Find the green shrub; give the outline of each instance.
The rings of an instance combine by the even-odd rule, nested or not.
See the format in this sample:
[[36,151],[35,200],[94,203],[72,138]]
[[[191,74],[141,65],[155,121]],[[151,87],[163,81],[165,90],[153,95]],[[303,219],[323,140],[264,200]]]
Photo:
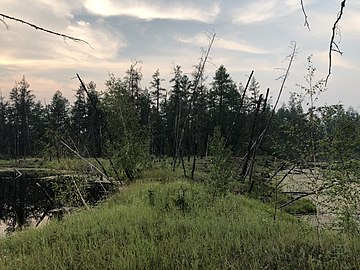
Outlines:
[[233,181],[234,169],[234,165],[232,159],[232,154],[230,148],[225,147],[225,143],[224,139],[221,135],[219,128],[216,128],[213,136],[210,141],[210,155],[211,155],[209,168],[210,170],[207,183],[210,190],[213,195],[218,196],[218,195],[223,196],[229,191],[229,184]]

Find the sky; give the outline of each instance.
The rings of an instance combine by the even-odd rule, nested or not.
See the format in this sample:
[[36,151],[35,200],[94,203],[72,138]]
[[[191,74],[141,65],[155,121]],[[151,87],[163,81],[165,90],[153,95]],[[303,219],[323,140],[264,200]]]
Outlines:
[[[288,64],[286,57],[291,53],[290,42],[295,41],[297,45],[297,53],[281,101],[287,103],[290,92],[302,92],[301,88],[296,85],[306,85],[305,78],[308,55],[312,55],[313,64],[316,68],[315,81],[327,76],[329,45],[332,27],[340,8],[340,0],[303,0],[310,25],[310,32],[304,25],[304,17],[299,0],[131,0],[64,0],[60,1],[48,0],[1,0],[0,13],[19,18],[45,28],[82,39],[86,40],[91,46],[38,31],[23,24],[7,19],[3,20],[8,27],[0,21],[0,91],[6,98],[16,82],[21,80],[24,75],[37,99],[49,104],[54,93],[59,90],[72,102],[79,83],[75,77],[77,72],[86,82],[94,81],[100,91],[105,90],[105,82],[111,72],[117,77],[123,78],[126,71],[135,60],[141,63],[143,78],[141,84],[143,88],[148,87],[153,73],[159,69],[165,87],[169,87],[174,67],[179,64],[185,73],[191,73],[194,65],[198,63],[203,48],[208,46],[207,32],[215,32],[216,36],[205,71],[207,82],[211,82],[216,70],[220,65],[224,65],[235,82],[245,84],[252,69],[263,93],[269,88],[274,100],[282,83],[278,78],[282,76]],[[320,95],[318,105],[342,104],[360,110],[360,55],[358,51],[360,47],[360,1],[347,1],[343,17],[339,24],[341,34],[335,38],[344,54],[333,54],[333,70],[325,92]]]

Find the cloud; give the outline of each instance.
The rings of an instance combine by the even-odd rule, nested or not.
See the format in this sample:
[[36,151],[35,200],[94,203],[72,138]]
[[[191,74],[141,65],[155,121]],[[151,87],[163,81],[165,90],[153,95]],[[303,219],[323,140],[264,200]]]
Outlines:
[[83,20],[81,20],[76,23],[80,26],[84,26],[82,27],[90,25],[90,23]]
[[[216,48],[227,50],[236,51],[254,54],[265,54],[269,52],[267,51],[248,44],[246,42],[226,39],[222,38],[216,38],[213,47]],[[176,38],[177,41],[184,43],[191,44],[199,46],[203,46],[208,44],[209,40],[207,36],[204,34],[198,34],[192,37],[188,37]]]
[[165,1],[117,1],[105,0],[101,1],[93,0],[87,0],[84,5],[86,9],[95,14],[103,16],[130,16],[145,20],[161,19],[182,20],[191,20],[205,22],[212,22],[220,12],[219,5],[216,3],[207,5],[202,7],[189,3],[184,4],[183,2],[176,3]]
[[69,35],[85,40],[90,43],[92,48],[81,42],[77,43],[67,39],[64,39],[38,31],[26,28],[16,28],[6,32],[0,39],[2,45],[7,49],[1,52],[1,64],[10,63],[14,65],[23,65],[29,63],[35,65],[38,63],[42,65],[52,63],[57,64],[61,67],[67,64],[78,64],[81,62],[87,63],[92,61],[107,60],[114,59],[119,50],[126,46],[126,42],[119,34],[115,35],[97,26],[85,21],[80,21],[73,24],[67,22],[60,31]]
[[[292,69],[289,87],[301,82],[306,71],[306,55],[314,54],[314,64],[318,67],[319,77],[326,76],[328,59],[327,54],[332,26],[340,6],[339,0],[323,1],[304,0],[311,25],[311,33],[303,25],[303,16],[299,0],[195,0],[150,0],[118,0],[65,0],[61,1],[45,0],[1,0],[1,12],[20,18],[55,31],[83,39],[89,42],[93,49],[82,43],[77,43],[38,31],[25,25],[5,19],[10,28],[9,32],[0,22],[0,87],[4,94],[13,87],[14,82],[21,79],[24,74],[39,98],[51,96],[58,89],[64,91],[67,97],[72,97],[79,82],[72,78],[78,72],[85,81],[95,80],[100,91],[104,89],[103,83],[108,77],[108,71],[115,72],[116,76],[123,77],[130,64],[130,58],[143,60],[143,87],[147,86],[153,72],[158,68],[167,81],[172,77],[172,64],[180,64],[185,72],[190,72],[199,59],[199,48],[207,46],[208,40],[205,34],[196,34],[214,27],[218,35],[205,70],[210,79],[219,65],[224,64],[235,80],[244,82],[250,70],[254,69],[261,84],[275,89],[274,79],[278,77],[278,71],[274,70],[288,53],[286,48],[289,41],[294,39],[298,42],[300,54]],[[349,84],[350,80],[343,80],[343,74],[356,74],[359,69],[356,64],[359,59],[356,46],[359,42],[359,21],[360,3],[351,0],[346,7],[344,15],[340,23],[342,33],[341,48],[344,52],[344,56],[334,55],[333,74],[330,80],[336,84],[337,79],[348,89],[355,89],[357,84]]]
[[[332,68],[335,69],[339,68],[349,70],[359,70],[358,65],[357,65],[352,61],[350,59],[335,52],[333,52],[332,55]],[[314,59],[322,64],[327,66],[329,62],[329,51],[325,50],[314,53]]]
[[359,15],[360,9],[360,7],[356,8],[355,8],[348,10],[346,10],[339,24],[341,28],[340,29],[345,35],[348,34],[358,37],[360,33],[360,27],[359,29],[360,21]]
[[85,40],[90,43],[93,49],[81,42],[76,43],[68,39],[65,39],[36,30],[23,24],[8,20],[5,21],[10,27],[9,31],[0,28],[1,33],[0,40],[3,49],[0,53],[0,65],[7,66],[11,66],[14,70],[18,68],[33,66],[38,66],[43,69],[57,67],[61,68],[74,64],[78,65],[82,63],[87,66],[93,62],[112,60],[115,59],[119,50],[126,46],[126,42],[119,32],[115,34],[104,28],[102,23],[85,19],[86,17],[81,16],[77,20],[75,11],[81,8],[83,1],[79,0],[66,0],[62,1],[40,0],[31,1],[27,0],[20,1],[4,0],[5,4],[2,12],[25,20],[47,29]]
[[55,17],[64,17],[71,18],[74,16],[73,15],[72,11],[82,5],[80,0],[64,0],[60,1],[46,0],[33,0],[32,3],[35,2],[37,3],[37,6],[40,6],[42,10],[47,10],[48,13]]
[[74,9],[81,7],[80,1],[72,0],[57,1],[37,0],[33,3],[27,0],[21,1],[14,1],[4,0],[7,4],[1,12],[26,20],[35,24],[55,31],[86,40],[91,44],[92,48],[83,43],[78,43],[39,31],[14,21],[6,20],[10,28],[8,32],[4,27],[0,29],[0,42],[1,46],[0,57],[0,71],[4,78],[0,78],[0,86],[4,94],[12,88],[15,81],[20,80],[22,75],[26,76],[37,96],[49,97],[58,89],[68,91],[68,97],[72,95],[71,89],[77,88],[77,82],[69,79],[77,73],[91,74],[94,81],[98,78],[98,73],[103,73],[102,78],[106,78],[108,70],[115,70],[125,68],[124,64],[118,62],[118,52],[128,44],[119,32],[114,33],[95,20],[91,21],[85,16],[78,16]]
[[[26,21],[30,22],[42,27],[54,30],[58,30],[62,28],[65,22],[73,18],[73,11],[81,7],[81,0],[65,0],[61,1],[41,0],[25,0],[21,1],[7,0],[2,0],[1,12],[7,15],[22,19]],[[13,22],[15,21],[6,20],[7,23],[9,23],[10,27],[15,26],[19,23]],[[26,25],[20,25],[24,28],[28,28]]]
[[252,1],[248,4],[236,10],[233,22],[237,24],[246,24],[263,23],[274,20],[281,17],[285,16],[301,8],[298,0],[288,0],[284,1],[280,0],[259,0],[255,1]]

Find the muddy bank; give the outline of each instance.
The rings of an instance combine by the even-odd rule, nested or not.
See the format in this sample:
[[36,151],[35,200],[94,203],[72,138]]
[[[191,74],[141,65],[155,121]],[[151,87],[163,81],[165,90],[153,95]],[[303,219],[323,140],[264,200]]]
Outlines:
[[[37,220],[33,219],[30,219],[28,222],[28,224],[25,228],[24,226],[24,230],[39,228],[40,228],[48,224],[49,224],[50,220],[48,216],[46,216],[38,225],[37,227]],[[8,226],[6,223],[2,222],[0,222],[0,238],[3,238],[7,236],[7,233],[6,228],[7,230]]]
[[0,238],[2,238],[6,236],[6,232],[5,231],[7,227],[7,225],[1,222],[0,223]]

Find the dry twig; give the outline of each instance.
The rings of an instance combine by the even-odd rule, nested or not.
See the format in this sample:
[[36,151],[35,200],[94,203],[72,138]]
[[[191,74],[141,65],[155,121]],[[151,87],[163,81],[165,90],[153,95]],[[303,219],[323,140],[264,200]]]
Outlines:
[[303,0],[301,0],[301,6],[304,17],[304,26],[306,26],[310,32],[310,25],[309,23],[307,14],[305,9]]

